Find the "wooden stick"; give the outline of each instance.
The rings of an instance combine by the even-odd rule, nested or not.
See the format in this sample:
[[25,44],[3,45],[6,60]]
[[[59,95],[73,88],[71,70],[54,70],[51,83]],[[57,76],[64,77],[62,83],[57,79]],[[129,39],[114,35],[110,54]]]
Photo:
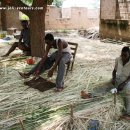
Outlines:
[[114,94],[114,105],[116,105],[116,91]]
[[70,120],[73,125],[74,114],[73,116],[73,105],[70,105]]
[[22,130],[25,130],[23,123],[23,122],[20,118],[19,120]]

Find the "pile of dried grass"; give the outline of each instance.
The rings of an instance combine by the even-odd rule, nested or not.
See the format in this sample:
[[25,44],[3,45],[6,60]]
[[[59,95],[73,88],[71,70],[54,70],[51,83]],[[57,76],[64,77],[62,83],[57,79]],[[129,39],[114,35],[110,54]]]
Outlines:
[[78,30],[79,35],[82,36],[87,37],[85,38],[90,39],[94,40],[99,39],[99,28],[89,28],[91,29],[83,30]]
[[[78,111],[73,114],[75,115],[69,114],[71,115],[58,119],[60,120],[56,120],[50,123],[50,121],[41,126],[41,129],[39,130],[86,130],[89,126],[89,121],[92,120],[98,120],[100,125],[99,124],[100,130],[125,130],[129,128],[130,128],[130,125],[126,123],[120,121],[120,123],[118,120],[121,114],[121,112],[123,108],[123,104],[122,99],[118,96],[116,105],[114,105],[113,99],[112,95],[109,95],[103,98],[106,98],[102,100],[97,102],[92,103],[85,107],[84,106],[83,104],[79,104],[85,109],[81,110],[78,110]],[[75,108],[79,106],[77,105],[76,105]]]
[[[104,127],[112,123],[115,113],[115,108],[113,104],[113,96],[111,99],[111,95],[103,95],[99,92],[98,94],[94,93],[97,97],[92,99],[84,100],[80,98],[80,91],[83,90],[94,92],[92,91],[96,84],[96,80],[99,84],[99,77],[96,77],[98,72],[102,66],[95,65],[97,66],[91,69],[87,67],[83,67],[80,65],[75,65],[75,73],[68,75],[65,80],[67,88],[65,88],[63,92],[57,94],[50,90],[43,93],[38,92],[31,88],[29,88],[23,84],[24,80],[21,78],[17,72],[17,68],[24,69],[26,68],[25,64],[21,63],[17,63],[14,68],[6,66],[0,70],[0,94],[1,98],[0,103],[0,129],[5,130],[10,130],[12,129],[17,130],[21,128],[20,124],[19,119],[22,119],[24,124],[25,130],[31,130],[35,129],[43,123],[43,130],[61,129],[68,129],[70,126],[70,122],[69,105],[71,104],[75,104],[74,117],[72,126],[76,129],[79,130],[79,128],[87,128],[87,126],[89,119],[97,119],[101,122],[101,127],[105,128]],[[122,109],[121,100],[118,101],[116,109],[117,115],[120,115],[120,110]],[[109,123],[107,124],[105,121],[105,126],[102,122],[109,119]]]

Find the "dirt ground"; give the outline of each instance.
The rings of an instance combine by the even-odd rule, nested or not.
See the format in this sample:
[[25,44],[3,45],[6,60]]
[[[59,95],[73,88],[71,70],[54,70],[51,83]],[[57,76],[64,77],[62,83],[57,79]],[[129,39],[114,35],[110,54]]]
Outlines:
[[[18,60],[6,61],[10,58],[4,58],[6,59],[1,58],[0,67],[0,98],[1,96],[0,103],[0,129],[4,129],[8,130],[14,124],[19,122],[18,119],[21,118],[25,119],[25,113],[30,113],[34,111],[39,108],[47,106],[50,107],[55,107],[71,103],[72,102],[80,100],[80,91],[83,90],[87,91],[92,92],[94,88],[98,88],[102,82],[108,82],[111,78],[112,71],[114,66],[114,62],[115,58],[119,56],[122,48],[125,44],[121,45],[109,43],[104,43],[99,40],[89,40],[85,38],[81,37],[74,33],[70,34],[66,34],[65,36],[61,35],[60,37],[68,41],[75,42],[79,44],[73,71],[68,73],[67,77],[65,77],[65,89],[60,93],[53,93],[53,89],[43,92],[37,90],[32,88],[28,88],[28,86],[24,85],[24,80],[19,76],[18,71],[25,71],[29,70],[32,66],[27,65],[25,59]],[[6,51],[8,47],[2,47],[0,50],[0,56]],[[51,81],[55,81],[55,74]],[[56,37],[59,37],[59,35],[55,34]]]

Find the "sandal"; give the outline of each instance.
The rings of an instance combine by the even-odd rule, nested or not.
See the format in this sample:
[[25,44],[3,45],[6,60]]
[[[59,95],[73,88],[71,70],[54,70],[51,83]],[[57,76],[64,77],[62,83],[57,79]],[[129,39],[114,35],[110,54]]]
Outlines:
[[63,87],[56,87],[55,89],[54,87],[54,92],[61,92],[63,89]]
[[25,73],[17,72],[19,73],[21,77],[25,78],[29,78],[30,76]]

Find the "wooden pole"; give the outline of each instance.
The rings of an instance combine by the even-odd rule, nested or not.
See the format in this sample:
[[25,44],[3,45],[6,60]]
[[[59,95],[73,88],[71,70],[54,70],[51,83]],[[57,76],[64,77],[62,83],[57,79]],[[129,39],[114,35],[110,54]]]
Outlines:
[[116,91],[114,94],[114,105],[116,105]]
[[73,105],[71,103],[70,108],[70,120],[73,125],[74,114],[73,116]]

